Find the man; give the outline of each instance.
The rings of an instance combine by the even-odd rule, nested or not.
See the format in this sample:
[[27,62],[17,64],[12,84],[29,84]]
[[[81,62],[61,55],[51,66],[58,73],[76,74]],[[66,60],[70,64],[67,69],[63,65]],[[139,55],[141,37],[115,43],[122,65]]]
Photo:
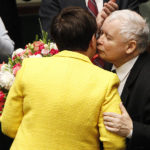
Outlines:
[[[49,28],[51,24],[53,18],[64,8],[71,6],[76,6],[81,7],[85,9],[88,9],[88,0],[42,0],[40,10],[39,9],[39,14],[41,22],[42,29],[49,33]],[[97,5],[95,9],[98,9],[99,12],[101,12],[103,7],[103,3],[107,2],[108,2],[108,0],[104,0],[104,2],[102,0],[98,2],[96,0]],[[111,2],[110,7],[109,5],[108,11],[112,12],[113,11],[119,8],[118,7],[114,2]],[[128,1],[127,0],[122,2],[121,3],[119,6],[120,9],[127,8]],[[135,7],[136,9],[136,3],[134,3]],[[136,1],[134,0],[128,0],[131,1]],[[49,34],[50,38],[52,37]],[[131,6],[132,8],[132,3]],[[95,0],[94,1],[95,3]]]
[[9,92],[1,119],[2,125],[2,131],[9,136],[15,138],[10,150],[63,150],[100,150],[100,144],[99,140],[103,141],[104,150],[120,150],[124,149],[124,138],[111,133],[105,129],[103,122],[103,112],[115,112],[120,115],[119,104],[121,100],[117,91],[117,86],[119,81],[116,75],[93,65],[90,59],[96,53],[96,38],[95,34],[97,30],[97,27],[95,19],[89,12],[81,8],[75,8],[67,8],[61,11],[59,15],[53,20],[51,28],[51,33],[58,47],[61,52],[49,58],[31,58],[24,61],[21,70],[17,73],[15,81]]
[[[118,9],[131,9],[136,11],[139,12],[139,1],[137,0],[97,0],[42,0],[41,6],[39,12],[39,14],[41,22],[41,28],[47,32],[50,39],[52,38],[49,32],[49,27],[52,21],[52,20],[61,10],[62,9],[69,6],[78,6],[89,10],[96,18],[97,23],[99,28],[100,28],[103,22],[101,22],[102,20],[101,18],[105,19],[110,13]],[[96,65],[103,68],[104,64],[103,60],[100,59],[97,54],[92,58],[92,62]],[[101,14],[101,12],[103,9],[107,10],[105,14]]]
[[138,14],[132,11],[128,10],[121,10],[112,13],[104,22],[102,29],[101,35],[97,41],[98,45],[97,47],[101,58],[113,64],[112,68],[111,70],[115,69],[118,76],[120,80],[120,84],[118,88],[119,93],[121,97],[123,104],[119,104],[123,115],[119,115],[112,113],[104,113],[104,123],[107,130],[127,138],[127,150],[146,150],[150,149],[150,143],[149,145],[150,137],[150,79],[149,81],[150,73],[150,55],[145,51],[148,44],[148,39],[149,31],[148,26],[143,18]]

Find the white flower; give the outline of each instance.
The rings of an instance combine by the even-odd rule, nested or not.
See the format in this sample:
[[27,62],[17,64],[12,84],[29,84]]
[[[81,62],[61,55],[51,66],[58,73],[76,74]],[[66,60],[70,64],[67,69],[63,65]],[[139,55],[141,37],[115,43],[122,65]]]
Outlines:
[[3,72],[7,71],[11,72],[11,68],[10,64],[3,64],[1,67],[1,72]]
[[48,44],[44,44],[44,49],[46,50],[50,49],[49,48]]
[[15,78],[13,74],[12,74],[8,71],[4,71],[6,72],[0,72],[0,83],[1,87],[5,88],[5,89],[9,90],[13,83],[14,79]]
[[43,49],[41,52],[41,54],[45,55],[44,56],[49,54],[50,50],[46,49]]
[[36,55],[30,55],[29,58],[31,58],[42,57],[42,55],[38,54]]
[[50,43],[50,49],[58,49],[55,43]]
[[21,48],[19,48],[13,52],[12,57],[12,58],[20,53],[21,53],[25,50]]

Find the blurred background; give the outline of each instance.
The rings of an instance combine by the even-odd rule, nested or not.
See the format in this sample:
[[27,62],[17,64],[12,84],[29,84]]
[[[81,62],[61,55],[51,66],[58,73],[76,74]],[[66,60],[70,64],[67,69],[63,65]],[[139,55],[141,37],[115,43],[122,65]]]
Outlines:
[[[150,0],[149,1],[140,5],[140,9],[141,15],[145,17],[149,25],[149,29],[150,27]],[[150,35],[149,38],[150,40]]]
[[17,3],[18,13],[21,25],[22,39],[22,46],[24,47],[27,43],[32,42],[36,39],[35,38],[36,34],[41,35],[41,31],[40,28],[38,12],[40,7],[41,0],[30,0],[28,1],[16,0]]
[[[41,33],[39,21],[38,13],[40,6],[41,0],[25,0],[27,1],[20,0],[16,0],[17,4],[18,11],[19,17],[21,23],[22,41],[22,46],[26,46],[24,45],[28,43],[29,42],[33,42],[31,41],[35,40],[35,36],[37,33],[40,37]],[[150,25],[150,0],[149,1],[140,5],[140,11],[142,15],[146,18],[149,23],[149,27]]]

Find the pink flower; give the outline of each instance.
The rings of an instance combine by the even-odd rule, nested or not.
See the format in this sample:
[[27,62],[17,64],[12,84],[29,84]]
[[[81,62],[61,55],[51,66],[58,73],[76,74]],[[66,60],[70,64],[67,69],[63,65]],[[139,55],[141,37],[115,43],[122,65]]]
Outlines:
[[41,53],[40,49],[39,51],[35,52],[34,55],[42,54]]
[[32,44],[34,45],[34,49],[35,51],[42,50],[44,47],[44,43],[40,41],[36,41]]
[[53,55],[58,53],[59,51],[56,49],[51,49],[50,54]]
[[17,56],[16,55],[12,57],[12,60],[15,60]]
[[4,102],[5,101],[4,97],[5,99],[5,95],[1,90],[0,92],[0,102]]
[[45,56],[49,54],[49,50],[44,49],[41,51],[41,55],[42,54]]
[[18,63],[14,65],[13,68],[13,73],[15,76],[18,71],[19,69],[20,71],[21,65],[22,64]]
[[39,47],[34,47],[34,51],[39,51]]
[[39,46],[39,50],[45,49],[44,48],[44,44],[43,44]]
[[35,41],[34,43],[33,41],[33,45],[36,47],[39,47],[40,45],[44,45],[44,43],[40,41]]
[[5,101],[5,95],[1,90],[0,93],[0,117],[3,110]]

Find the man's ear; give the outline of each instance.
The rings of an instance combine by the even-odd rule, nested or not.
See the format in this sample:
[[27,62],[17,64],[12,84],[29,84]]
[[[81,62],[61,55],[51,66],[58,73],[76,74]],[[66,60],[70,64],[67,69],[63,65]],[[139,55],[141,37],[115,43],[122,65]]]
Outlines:
[[128,42],[127,47],[126,54],[130,54],[134,52],[136,49],[137,45],[135,44],[137,44],[135,40],[132,40]]

